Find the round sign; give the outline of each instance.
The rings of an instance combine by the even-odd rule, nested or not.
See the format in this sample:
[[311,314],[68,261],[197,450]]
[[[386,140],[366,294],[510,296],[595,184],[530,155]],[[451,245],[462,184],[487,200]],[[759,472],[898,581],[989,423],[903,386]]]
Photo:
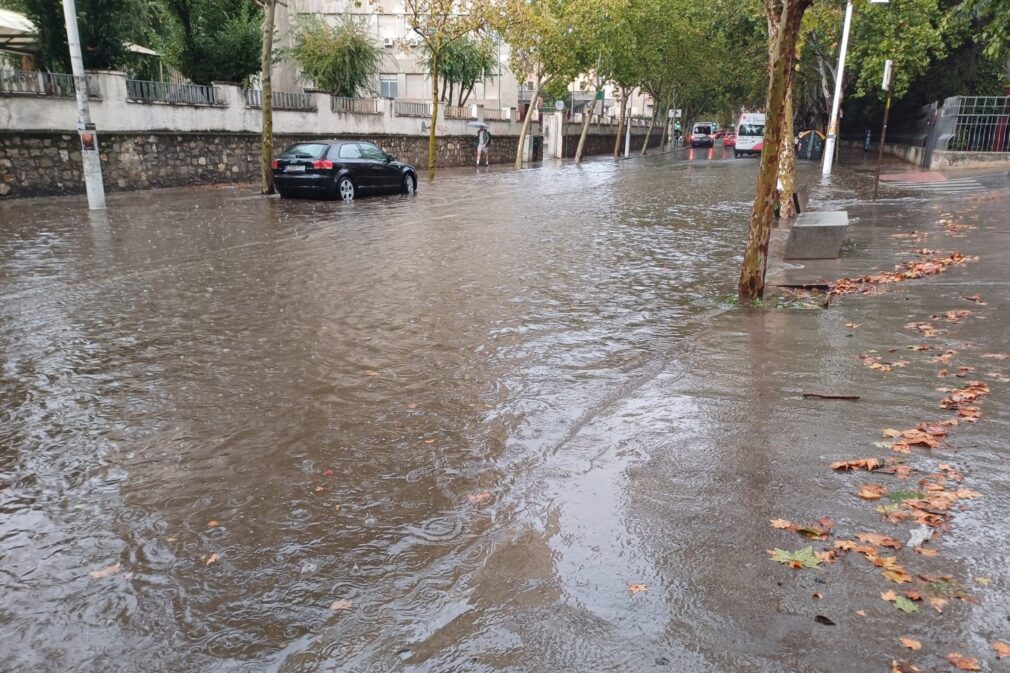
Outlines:
[[565,107],[565,103],[561,100],[557,100],[554,106],[556,111],[563,111]]

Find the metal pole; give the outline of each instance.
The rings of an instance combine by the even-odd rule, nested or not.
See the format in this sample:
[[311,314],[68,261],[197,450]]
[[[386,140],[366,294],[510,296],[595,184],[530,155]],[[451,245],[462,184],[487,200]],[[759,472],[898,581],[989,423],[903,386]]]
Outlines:
[[93,210],[105,209],[106,205],[96,129],[90,118],[87,83],[81,51],[74,0],[63,0],[64,14],[79,116],[77,127],[80,137],[82,161],[89,207]]
[[846,57],[853,10],[852,0],[848,0],[846,8],[836,78],[834,95],[832,103],[832,108],[825,147],[822,171],[822,176],[829,176],[832,171],[832,165],[834,157],[843,84],[845,61]]
[[877,200],[880,177],[882,157],[886,136],[890,111],[892,90],[894,75],[893,67],[888,82],[887,94],[883,124],[877,160],[873,197],[873,201]]
[[631,125],[632,121],[631,117],[633,106],[633,102],[631,96],[633,92],[629,92],[628,97],[627,105],[626,124],[627,122],[624,152],[624,157],[627,158],[630,156],[630,151]]

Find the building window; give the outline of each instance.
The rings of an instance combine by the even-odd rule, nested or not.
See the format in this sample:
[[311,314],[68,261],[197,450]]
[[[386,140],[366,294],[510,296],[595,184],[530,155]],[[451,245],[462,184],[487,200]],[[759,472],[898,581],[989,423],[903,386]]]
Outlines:
[[384,98],[397,98],[398,92],[398,84],[396,75],[380,75],[379,81],[380,83],[380,96]]

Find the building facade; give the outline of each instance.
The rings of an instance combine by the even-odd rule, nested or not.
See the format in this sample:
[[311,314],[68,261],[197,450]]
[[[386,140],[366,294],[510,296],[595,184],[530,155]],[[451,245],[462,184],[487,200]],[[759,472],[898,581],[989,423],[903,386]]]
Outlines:
[[[365,22],[377,45],[382,45],[384,56],[376,89],[377,96],[407,100],[430,101],[432,92],[431,80],[423,64],[424,50],[418,35],[413,31],[402,0],[288,0],[286,6],[278,2],[276,19],[278,34],[278,48],[292,47],[300,15],[314,15],[334,24],[344,14]],[[465,105],[481,104],[488,108],[517,108],[519,89],[517,81],[508,68],[508,44],[498,44],[495,53],[500,74],[476,85]],[[275,90],[298,91],[313,84],[301,77],[296,64],[284,59],[277,65],[273,76]]]

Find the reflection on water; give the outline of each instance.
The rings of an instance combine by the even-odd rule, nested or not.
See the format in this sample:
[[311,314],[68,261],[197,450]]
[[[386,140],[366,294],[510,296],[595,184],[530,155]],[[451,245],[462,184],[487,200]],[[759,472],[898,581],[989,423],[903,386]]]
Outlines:
[[[570,551],[558,566],[559,529],[620,528],[607,507],[566,522],[552,504],[561,496],[549,475],[593,472],[594,457],[571,442],[593,417],[663,369],[675,368],[681,342],[732,288],[757,162],[691,163],[657,156],[645,160],[528,171],[449,174],[414,197],[362,200],[352,203],[265,200],[231,188],[113,195],[107,214],[87,214],[80,201],[58,200],[0,206],[0,555],[0,628],[8,646],[6,670],[101,671],[520,670],[521,637],[503,625],[506,614],[543,623],[591,595],[570,578],[591,582],[607,571]],[[582,485],[603,495],[613,488],[604,473]],[[469,496],[486,491],[490,502],[471,504]],[[330,609],[337,600],[351,601],[350,609]]]

